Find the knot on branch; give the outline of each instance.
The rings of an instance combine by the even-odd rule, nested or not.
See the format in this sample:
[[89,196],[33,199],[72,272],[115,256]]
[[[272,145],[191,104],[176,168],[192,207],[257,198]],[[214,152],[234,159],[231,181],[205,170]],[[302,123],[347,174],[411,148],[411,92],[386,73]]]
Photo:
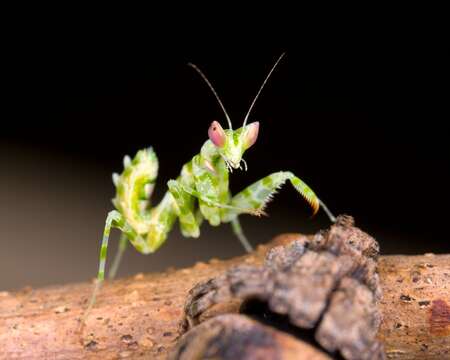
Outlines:
[[330,360],[330,357],[326,354],[310,345],[297,341],[294,337],[262,324],[245,316],[234,314],[224,314],[204,322],[190,331],[179,341],[175,350],[171,353],[170,360],[210,359],[233,360],[276,359],[282,360],[299,359]]
[[196,285],[190,292],[185,305],[186,325],[190,329],[203,320],[202,316],[214,306],[239,299],[243,302],[240,309],[255,316],[259,313],[251,310],[253,300],[263,305],[259,319],[276,317],[279,326],[281,320],[282,327],[291,326],[290,331],[301,329],[309,329],[314,338],[314,342],[330,353],[338,351],[346,359],[384,359],[384,351],[375,337],[382,319],[377,307],[377,301],[381,295],[377,270],[378,244],[375,239],[356,227],[352,218],[348,216],[339,216],[336,223],[326,231],[322,231],[310,238],[303,237],[289,245],[275,247],[268,253],[263,266],[240,265],[217,277]]

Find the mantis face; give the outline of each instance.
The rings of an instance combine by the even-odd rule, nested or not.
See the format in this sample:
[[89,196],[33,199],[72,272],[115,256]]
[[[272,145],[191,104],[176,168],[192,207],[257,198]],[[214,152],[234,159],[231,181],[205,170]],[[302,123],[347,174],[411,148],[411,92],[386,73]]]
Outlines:
[[220,155],[224,160],[229,170],[241,168],[240,163],[244,162],[244,168],[247,169],[246,161],[242,158],[245,151],[255,143],[258,136],[259,128],[259,122],[253,122],[247,125],[247,121],[250,115],[252,109],[267,81],[278,64],[285,54],[283,52],[269,72],[252,102],[245,117],[241,128],[233,130],[231,120],[226,111],[219,97],[210,82],[199,68],[195,65],[191,63],[188,64],[202,77],[216,98],[226,117],[230,129],[224,130],[218,121],[213,121],[210,126],[208,132],[209,139],[216,147]]
[[244,167],[246,168],[245,160],[243,158],[243,153],[256,142],[259,130],[259,122],[253,122],[238,129],[234,130],[230,129],[224,130],[218,121],[213,121],[210,126],[208,132],[209,139],[216,147],[220,155],[225,161],[228,167],[236,169],[240,168],[241,161],[244,161]]

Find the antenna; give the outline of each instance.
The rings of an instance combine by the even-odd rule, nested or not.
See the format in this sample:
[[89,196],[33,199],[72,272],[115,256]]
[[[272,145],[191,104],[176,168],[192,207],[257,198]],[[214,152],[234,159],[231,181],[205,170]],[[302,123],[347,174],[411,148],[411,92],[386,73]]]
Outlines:
[[232,124],[230,118],[227,113],[224,106],[215,90],[207,78],[204,74],[196,65],[192,63],[188,63],[188,66],[192,67],[203,79],[209,87],[213,93],[222,109],[228,122],[229,128],[231,131],[232,129]]
[[272,73],[277,66],[278,64],[285,55],[283,52],[275,63],[270,71],[266,77],[258,92],[250,106],[248,111],[246,115],[244,121],[243,126],[244,128],[246,124],[251,111],[254,105],[260,94],[266,83],[270,77]]

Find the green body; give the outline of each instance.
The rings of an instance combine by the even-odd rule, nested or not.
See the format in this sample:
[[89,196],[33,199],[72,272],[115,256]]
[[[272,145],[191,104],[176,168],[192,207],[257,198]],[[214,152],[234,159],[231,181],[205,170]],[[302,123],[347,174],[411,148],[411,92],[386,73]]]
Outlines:
[[95,302],[96,295],[104,278],[109,235],[112,228],[120,229],[122,234],[117,254],[110,271],[110,278],[114,277],[128,241],[142,254],[154,253],[166,240],[177,219],[184,237],[198,237],[200,233],[200,226],[205,219],[214,227],[224,223],[231,223],[233,230],[247,252],[253,250],[243,232],[238,219],[240,215],[245,213],[259,215],[264,213],[264,208],[277,190],[288,180],[298,192],[311,206],[315,215],[321,205],[332,222],[336,219],[315,194],[304,182],[289,171],[281,171],[273,173],[256,182],[234,195],[229,191],[229,173],[236,169],[247,169],[247,165],[242,155],[256,142],[259,130],[259,122],[247,123],[250,112],[264,85],[275,67],[284,55],[282,55],[272,68],[252,103],[241,128],[233,130],[231,122],[220,100],[209,82],[200,70],[191,64],[207,82],[225,113],[230,128],[225,131],[217,121],[212,122],[208,131],[209,138],[202,147],[200,152],[184,165],[178,178],[167,182],[168,190],[158,205],[152,206],[150,199],[157,176],[158,168],[158,160],[152,148],[140,150],[132,160],[127,155],[124,159],[124,170],[121,175],[113,174],[113,180],[117,191],[113,203],[116,209],[110,212],[107,218],[101,247],[99,269],[96,285],[85,318]]
[[[181,173],[177,179],[168,181],[168,190],[158,205],[151,207],[150,200],[158,170],[158,159],[152,148],[140,150],[132,160],[125,156],[123,174],[113,176],[117,191],[113,203],[116,208],[107,217],[100,259],[99,280],[103,280],[106,258],[108,238],[111,228],[119,228],[123,234],[140,253],[147,254],[155,252],[166,240],[177,218],[183,236],[197,238],[200,234],[201,221],[206,220],[213,226],[231,222],[235,231],[241,227],[237,224],[239,215],[246,213],[260,215],[275,192],[288,180],[301,195],[306,199],[313,209],[314,213],[318,210],[321,202],[312,190],[301,180],[289,171],[281,171],[273,173],[256,182],[233,196],[229,189],[229,175],[230,167],[211,140],[207,140],[198,154],[182,167]],[[241,231],[237,234],[247,251],[252,250]],[[233,132],[239,134],[243,129],[239,129]]]

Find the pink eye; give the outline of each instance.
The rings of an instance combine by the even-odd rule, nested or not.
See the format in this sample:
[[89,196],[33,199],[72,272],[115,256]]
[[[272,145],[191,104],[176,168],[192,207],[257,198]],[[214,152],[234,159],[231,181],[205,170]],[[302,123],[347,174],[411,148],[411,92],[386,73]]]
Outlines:
[[213,142],[215,146],[219,147],[223,147],[224,143],[225,145],[226,136],[224,131],[220,124],[216,121],[213,121],[210,126],[208,132],[209,139]]
[[246,126],[246,131],[245,135],[244,142],[246,149],[250,148],[256,141],[258,136],[259,130],[259,122],[252,122]]

